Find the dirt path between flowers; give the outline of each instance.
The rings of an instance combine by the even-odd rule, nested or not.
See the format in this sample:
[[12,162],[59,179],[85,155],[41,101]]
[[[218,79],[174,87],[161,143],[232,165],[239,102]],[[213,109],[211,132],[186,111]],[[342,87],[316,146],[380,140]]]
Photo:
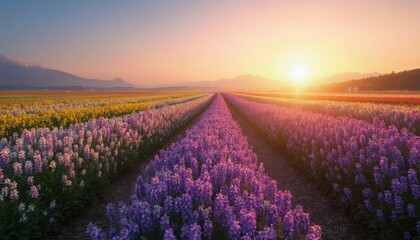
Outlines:
[[206,112],[208,108],[212,103],[210,103],[199,115],[175,134],[153,151],[143,155],[139,159],[138,164],[114,180],[103,195],[99,198],[98,202],[91,205],[75,216],[71,218],[60,228],[58,233],[52,234],[47,238],[50,240],[56,239],[65,240],[71,240],[75,239],[79,240],[86,239],[90,239],[90,236],[86,233],[87,225],[91,222],[100,227],[106,230],[108,226],[108,218],[106,214],[106,206],[110,203],[117,205],[120,201],[128,203],[130,200],[133,193],[136,182],[138,176],[141,175],[144,169],[147,165],[161,149],[165,149],[178,140],[178,138],[184,136],[185,132],[198,122],[204,112]]
[[304,210],[310,214],[312,222],[322,227],[323,233],[323,239],[330,240],[346,240],[373,239],[375,238],[367,234],[364,228],[356,224],[346,212],[342,209],[337,208],[333,201],[322,193],[313,182],[310,178],[306,176],[294,166],[293,167],[284,156],[262,137],[258,133],[252,125],[235,110],[229,106],[234,119],[239,123],[243,131],[254,151],[258,156],[259,161],[264,163],[265,170],[267,174],[278,182],[279,189],[284,190],[289,190],[292,194],[292,205],[298,204],[304,207]]

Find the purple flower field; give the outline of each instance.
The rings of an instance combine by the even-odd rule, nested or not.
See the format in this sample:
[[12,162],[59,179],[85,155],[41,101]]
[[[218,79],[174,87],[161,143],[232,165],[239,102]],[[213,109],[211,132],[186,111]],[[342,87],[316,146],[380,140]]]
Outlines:
[[161,151],[147,167],[143,175],[139,176],[130,204],[108,205],[107,210],[110,225],[108,229],[100,229],[92,223],[87,228],[92,239],[258,239],[321,239],[321,227],[311,223],[309,215],[299,205],[292,209],[291,205],[292,197],[290,192],[279,190],[275,181],[266,175],[262,164],[258,164],[257,157],[249,146],[239,126],[233,119],[224,100],[220,94],[195,126],[188,131],[185,135],[167,149]]
[[420,189],[418,172],[420,171],[420,137],[404,128],[400,130],[394,126],[386,126],[384,122],[373,118],[373,124],[365,121],[344,117],[339,117],[280,106],[276,104],[266,104],[250,101],[237,96],[225,94],[227,101],[247,119],[276,147],[287,150],[290,154],[292,159],[315,178],[320,184],[327,183],[328,190],[338,197],[344,205],[350,208],[355,218],[369,222],[369,226],[386,238],[396,239],[401,238],[410,239],[420,236]]

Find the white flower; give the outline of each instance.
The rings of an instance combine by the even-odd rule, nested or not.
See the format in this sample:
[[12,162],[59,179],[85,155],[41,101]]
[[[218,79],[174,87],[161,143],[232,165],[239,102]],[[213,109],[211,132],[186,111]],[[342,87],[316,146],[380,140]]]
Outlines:
[[35,210],[35,205],[34,204],[30,204],[28,207],[28,208],[27,212],[31,212]]
[[49,165],[49,167],[53,170],[55,170],[56,166],[56,162],[55,161],[51,161]]
[[56,206],[56,200],[53,200],[50,204],[49,208],[52,209]]

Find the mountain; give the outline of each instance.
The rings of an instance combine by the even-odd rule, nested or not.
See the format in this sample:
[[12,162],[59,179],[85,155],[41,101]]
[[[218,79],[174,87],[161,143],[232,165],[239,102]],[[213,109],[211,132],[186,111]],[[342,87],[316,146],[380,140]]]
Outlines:
[[350,80],[344,82],[331,84],[320,87],[320,90],[332,91],[336,92],[353,91],[420,91],[420,69],[415,69],[396,73],[386,74],[374,77],[370,77],[362,79],[358,79]]
[[364,78],[375,77],[381,75],[380,73],[375,72],[362,74],[358,72],[348,72],[344,73],[341,73],[333,75],[324,78],[318,79],[320,80],[317,82],[321,82],[326,84],[338,82],[341,82],[354,79],[360,79]]
[[284,83],[280,81],[265,78],[261,76],[257,75],[252,75],[248,74],[246,75],[242,75],[234,78],[230,78],[222,79],[215,81],[210,81],[188,82],[182,82],[170,85],[176,87],[182,86],[186,87],[201,88],[211,88],[223,90],[271,90],[280,89],[284,87]]
[[27,89],[36,88],[47,88],[68,87],[97,88],[127,88],[134,87],[136,86],[118,78],[111,80],[102,80],[82,78],[72,74],[57,70],[45,68],[25,62],[25,61],[15,59],[6,56],[0,55],[0,86],[5,89],[10,88],[23,88]]

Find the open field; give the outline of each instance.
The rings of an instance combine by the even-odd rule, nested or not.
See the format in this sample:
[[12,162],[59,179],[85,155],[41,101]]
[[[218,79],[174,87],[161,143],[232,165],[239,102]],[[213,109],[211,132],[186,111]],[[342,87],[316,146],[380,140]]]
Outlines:
[[[249,93],[233,94],[183,94],[129,95],[117,93],[109,95],[76,95],[63,97],[58,94],[48,95],[10,95],[9,103],[18,104],[29,120],[38,115],[45,118],[54,106],[60,106],[59,115],[67,111],[75,111],[78,118],[83,111],[93,112],[99,108],[107,108],[112,115],[100,114],[68,125],[34,126],[32,130],[23,127],[15,134],[7,133],[0,142],[0,235],[9,238],[29,237],[59,239],[104,239],[116,237],[135,239],[143,237],[171,239],[176,236],[183,238],[234,239],[247,236],[253,239],[336,239],[374,239],[378,238],[399,239],[403,236],[417,236],[419,229],[418,214],[420,196],[418,173],[420,166],[420,140],[418,133],[419,108],[415,105],[394,105],[370,102],[362,103],[339,101],[284,98]],[[106,206],[106,200],[115,203],[117,198],[125,204]],[[127,189],[124,180],[135,184],[135,190]],[[190,126],[187,131],[179,135],[184,126]],[[122,196],[104,197],[115,192]],[[20,103],[19,98],[34,100]],[[36,103],[50,101],[50,105]],[[152,152],[156,153],[155,157],[148,156]],[[157,153],[164,143],[166,147]]]
[[258,1],[196,1],[192,0],[116,1],[0,1],[0,240],[345,240],[420,240],[420,1],[332,1],[328,0],[310,1],[280,0]]

